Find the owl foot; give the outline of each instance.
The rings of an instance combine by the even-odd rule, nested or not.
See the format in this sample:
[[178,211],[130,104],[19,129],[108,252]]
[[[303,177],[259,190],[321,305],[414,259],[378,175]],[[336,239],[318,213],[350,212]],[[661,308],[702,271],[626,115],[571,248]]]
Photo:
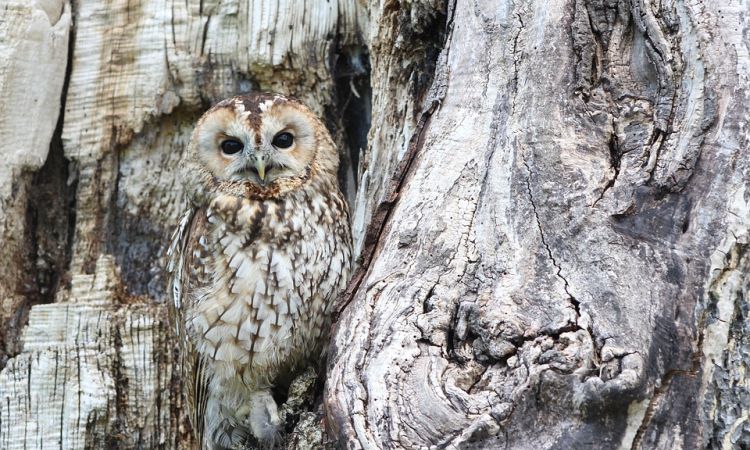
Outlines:
[[251,394],[249,403],[250,411],[244,423],[251,429],[253,434],[263,449],[273,449],[274,445],[281,442],[280,433],[281,419],[280,419],[277,405],[269,389]]

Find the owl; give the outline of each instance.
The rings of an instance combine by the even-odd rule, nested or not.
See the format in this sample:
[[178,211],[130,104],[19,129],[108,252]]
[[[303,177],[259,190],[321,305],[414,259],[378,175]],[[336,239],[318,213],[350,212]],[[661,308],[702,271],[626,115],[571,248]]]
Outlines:
[[281,423],[272,388],[288,384],[292,377],[322,353],[334,298],[344,289],[349,277],[352,247],[348,207],[336,181],[340,157],[331,137],[317,116],[297,100],[282,95],[253,93],[224,100],[207,111],[197,123],[180,170],[190,206],[177,227],[168,252],[171,296],[170,319],[180,343],[180,361],[189,415],[196,439],[202,449],[242,448],[252,444],[268,449],[278,440]]

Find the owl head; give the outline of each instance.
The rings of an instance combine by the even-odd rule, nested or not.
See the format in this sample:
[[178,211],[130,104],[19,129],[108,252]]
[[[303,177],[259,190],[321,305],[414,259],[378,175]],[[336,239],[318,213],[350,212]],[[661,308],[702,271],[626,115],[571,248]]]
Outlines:
[[[206,112],[198,122],[192,135],[187,157],[189,169],[184,175],[188,186],[199,180],[198,191],[214,190],[252,197],[276,197],[300,187],[311,180],[321,177],[335,179],[338,166],[338,154],[329,133],[315,114],[297,100],[277,94],[261,93],[253,93],[223,100]],[[200,172],[196,178],[194,168]]]

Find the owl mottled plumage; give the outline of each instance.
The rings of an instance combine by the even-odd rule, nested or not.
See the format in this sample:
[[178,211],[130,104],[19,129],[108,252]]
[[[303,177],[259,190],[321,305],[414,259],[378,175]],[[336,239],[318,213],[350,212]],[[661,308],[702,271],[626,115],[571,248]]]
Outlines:
[[270,389],[292,376],[321,351],[334,297],[344,288],[350,272],[351,242],[348,208],[337,184],[338,152],[323,123],[307,108],[294,99],[272,94],[251,94],[222,101],[203,115],[193,133],[182,171],[191,206],[175,232],[169,252],[172,296],[171,319],[181,343],[181,362],[190,417],[197,440],[207,449],[234,448],[253,437],[263,445],[271,445],[278,434],[279,416]]

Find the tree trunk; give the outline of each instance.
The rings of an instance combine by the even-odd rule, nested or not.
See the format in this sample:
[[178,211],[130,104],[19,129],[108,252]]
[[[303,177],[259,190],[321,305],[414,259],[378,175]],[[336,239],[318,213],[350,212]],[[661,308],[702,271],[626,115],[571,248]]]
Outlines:
[[[750,446],[748,255],[750,159],[741,152],[748,147],[749,2],[708,6],[700,2],[582,1],[466,2],[206,0],[125,1],[11,0],[0,11],[0,136],[6,161],[0,172],[0,449],[187,448],[190,440],[165,314],[164,250],[185,202],[175,172],[196,120],[211,103],[241,91],[272,90],[295,95],[325,118],[342,150],[341,181],[352,206],[358,266],[334,327],[323,399],[329,446],[348,448],[726,448]],[[320,421],[308,414],[289,442],[289,449],[321,445]]]
[[[579,1],[455,2],[448,7],[447,34],[418,127],[411,132],[410,161],[396,176],[369,249],[365,243],[359,283],[337,327],[330,351],[326,398],[330,424],[345,447],[354,448],[745,448],[750,446],[748,285],[749,163],[748,156],[748,3],[707,7],[701,2]],[[380,40],[400,42],[400,28],[381,29]],[[373,64],[373,99],[382,91],[378,63]],[[389,50],[373,47],[372,61],[382,61]],[[379,139],[377,128],[370,135],[373,147]]]
[[[300,10],[295,2],[257,1],[174,1],[10,0],[0,10],[0,86],[4,100],[0,106],[0,132],[8,165],[0,173],[0,231],[3,244],[0,254],[1,341],[0,380],[0,449],[187,448],[190,439],[177,373],[172,367],[173,346],[165,315],[165,254],[171,233],[186,205],[176,171],[196,119],[214,102],[237,93],[260,89],[285,92],[299,97],[328,121],[343,151],[342,184],[354,198],[354,172],[348,144],[365,142],[367,127],[346,117],[362,117],[366,88],[355,103],[357,86],[367,87],[366,55],[359,41],[362,8],[351,1],[317,1]],[[347,134],[349,121],[355,130]]]

